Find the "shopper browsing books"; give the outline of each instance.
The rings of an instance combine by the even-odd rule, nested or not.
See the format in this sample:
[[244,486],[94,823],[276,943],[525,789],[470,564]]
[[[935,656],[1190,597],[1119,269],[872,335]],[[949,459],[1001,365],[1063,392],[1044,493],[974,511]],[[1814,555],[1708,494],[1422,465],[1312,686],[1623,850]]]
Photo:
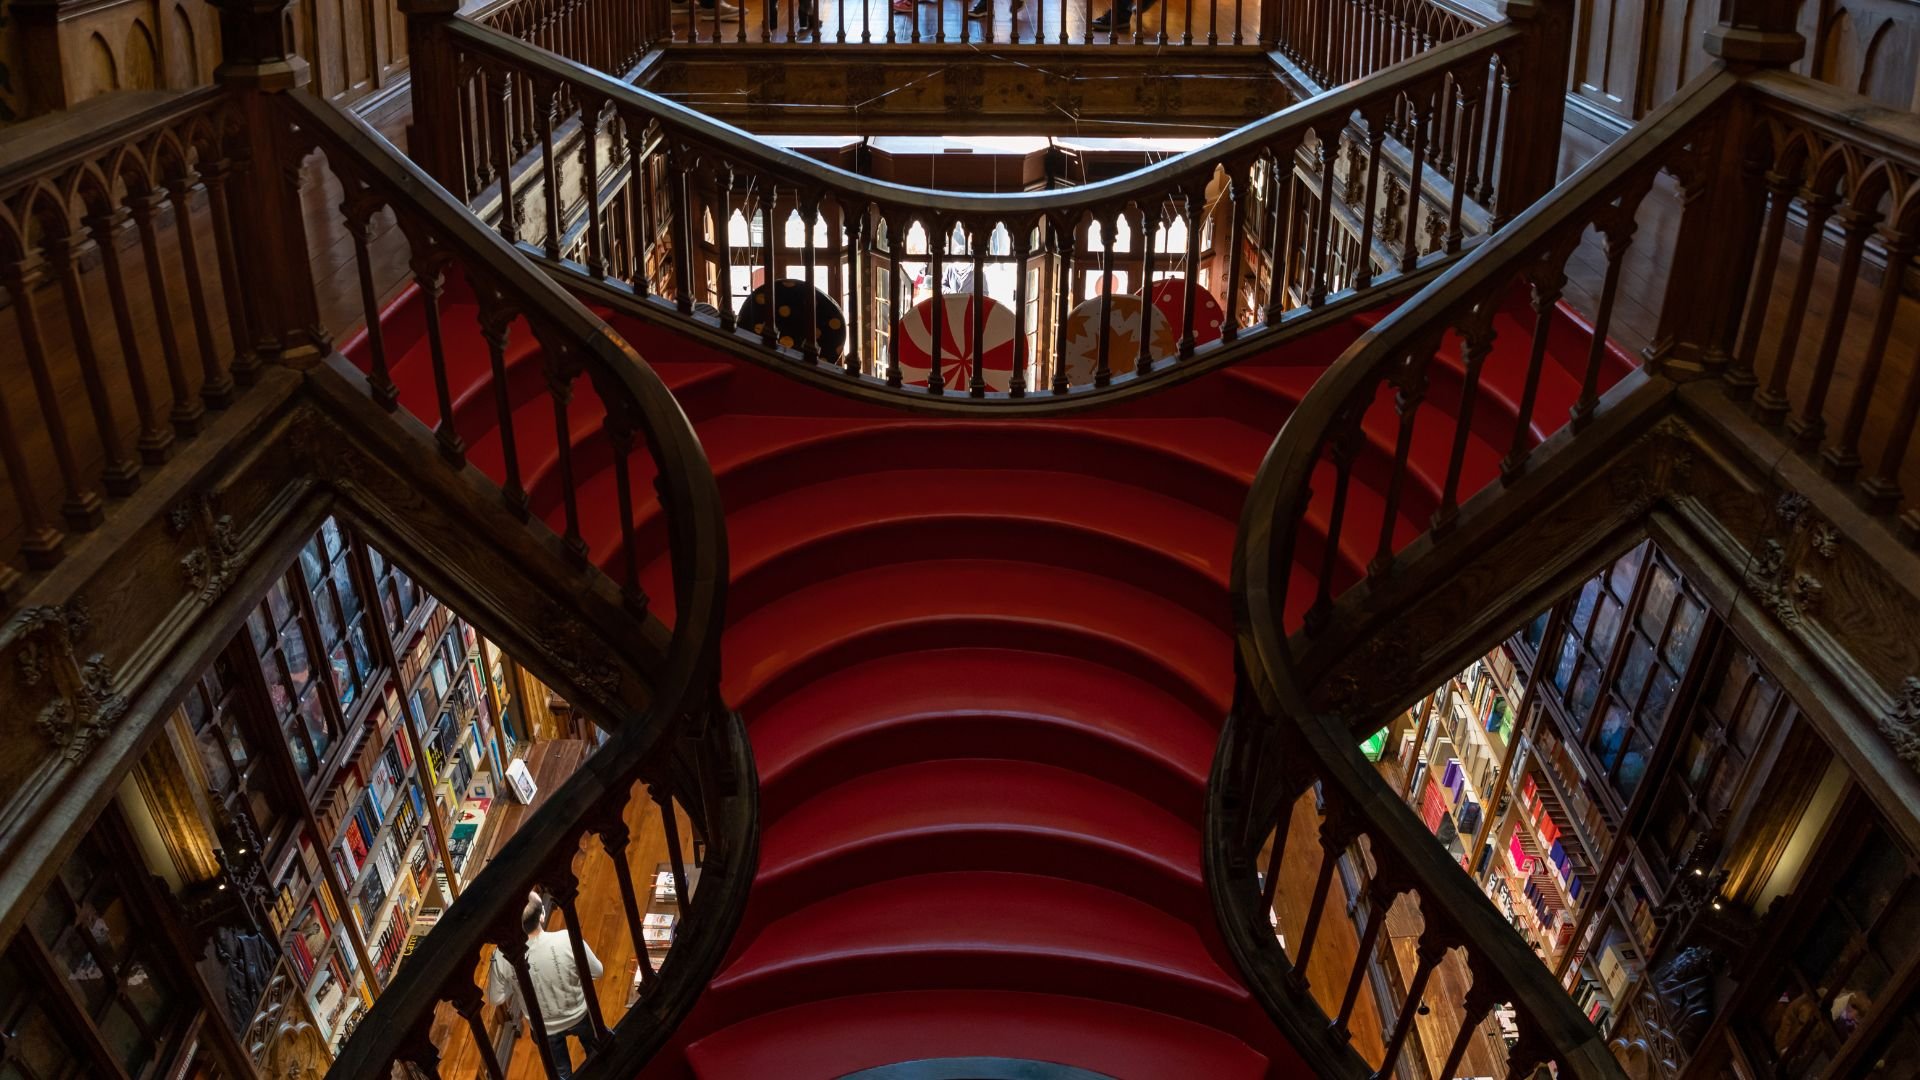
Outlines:
[[[596,1032],[587,1011],[588,1005],[568,933],[545,930],[545,904],[537,893],[531,893],[521,921],[527,936],[527,967],[544,1027],[556,1079],[571,1080],[571,1062],[566,1037],[573,1034],[589,1054],[596,1045]],[[496,949],[490,966],[487,998],[495,1006],[518,994],[519,984],[512,964]],[[603,972],[602,964],[582,938],[582,945],[591,977],[597,979]]]

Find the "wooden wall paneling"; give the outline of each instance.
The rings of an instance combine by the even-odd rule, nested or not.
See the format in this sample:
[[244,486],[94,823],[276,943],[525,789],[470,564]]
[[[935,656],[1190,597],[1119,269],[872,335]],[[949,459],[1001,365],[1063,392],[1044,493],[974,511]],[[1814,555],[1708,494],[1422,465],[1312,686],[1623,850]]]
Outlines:
[[1629,121],[1638,115],[1635,87],[1639,79],[1642,38],[1649,24],[1648,0],[1579,0],[1575,15],[1573,56],[1570,71],[1572,92],[1587,104]]

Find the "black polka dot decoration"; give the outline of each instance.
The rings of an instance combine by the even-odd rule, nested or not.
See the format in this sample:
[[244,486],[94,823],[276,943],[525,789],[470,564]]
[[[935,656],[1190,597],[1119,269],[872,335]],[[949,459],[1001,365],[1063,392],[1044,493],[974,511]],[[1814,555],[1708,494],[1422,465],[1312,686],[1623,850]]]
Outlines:
[[738,316],[738,325],[758,337],[764,337],[771,321],[776,342],[783,348],[797,348],[799,340],[806,330],[807,305],[812,304],[816,340],[820,357],[837,361],[845,347],[847,330],[844,313],[834,300],[817,288],[797,279],[781,279],[773,285],[773,303],[769,311],[766,285],[757,286],[742,303]]

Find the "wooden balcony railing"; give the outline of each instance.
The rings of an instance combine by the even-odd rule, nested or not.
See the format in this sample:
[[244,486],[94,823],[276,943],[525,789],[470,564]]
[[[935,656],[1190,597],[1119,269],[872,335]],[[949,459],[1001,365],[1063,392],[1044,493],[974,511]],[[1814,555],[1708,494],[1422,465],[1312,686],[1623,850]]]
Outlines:
[[[493,217],[501,236],[591,286],[597,297],[734,350],[815,373],[838,372],[841,385],[897,399],[1041,404],[1131,387],[1277,344],[1298,327],[1367,305],[1465,252],[1479,235],[1549,185],[1559,112],[1523,105],[1544,96],[1507,93],[1521,68],[1552,83],[1553,62],[1528,62],[1565,25],[1501,24],[1452,41],[1369,80],[1284,110],[1203,148],[1112,181],[1052,192],[998,195],[936,192],[870,180],[781,149],[700,113],[462,19],[446,18],[431,27],[458,80],[415,89],[419,126],[442,134],[414,155]],[[743,323],[749,298],[738,283],[792,278],[820,282],[827,301]],[[956,340],[936,366],[904,352],[916,329],[931,341]],[[1136,299],[1140,281],[1167,279],[1160,312]],[[926,302],[927,328],[908,327],[902,318],[916,298]],[[1332,218],[1336,201],[1357,220],[1352,237]],[[922,298],[907,293],[907,272],[925,275]],[[1100,335],[1090,328],[1131,321],[1131,329]],[[998,274],[1007,295],[991,298],[987,281]],[[953,310],[975,324],[944,327]],[[949,308],[950,271],[963,289]],[[1526,135],[1551,118],[1550,136]]]
[[1494,22],[1485,12],[1439,0],[1312,0],[1282,7],[1272,46],[1295,63],[1320,87],[1333,87],[1367,77],[1387,67],[1454,40]]
[[0,523],[0,609],[10,605],[24,578],[13,562],[18,557],[29,571],[45,571],[61,560],[67,535],[89,533],[104,523],[107,500],[130,495],[151,468],[165,462],[250,384],[259,364],[243,281],[250,277],[232,231],[255,177],[228,134],[234,109],[226,94],[207,87],[0,169],[0,408],[0,458],[7,486]]

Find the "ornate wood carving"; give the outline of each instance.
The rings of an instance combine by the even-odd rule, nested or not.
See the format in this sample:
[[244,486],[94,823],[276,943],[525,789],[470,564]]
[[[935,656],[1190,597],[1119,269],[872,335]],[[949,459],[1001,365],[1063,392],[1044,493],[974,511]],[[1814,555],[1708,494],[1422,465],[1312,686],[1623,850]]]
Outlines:
[[1762,539],[1753,565],[1744,573],[1743,584],[1783,625],[1798,626],[1804,616],[1817,612],[1824,586],[1811,570],[1817,566],[1808,557],[1817,556],[1828,563],[1836,557],[1840,539],[1833,525],[1810,512],[1807,497],[1791,491],[1780,495],[1773,507],[1774,530]]
[[80,761],[127,710],[126,697],[117,689],[115,671],[103,652],[85,653],[83,647],[91,621],[84,599],[77,599],[66,604],[28,608],[18,615],[19,632],[24,640],[16,655],[23,683],[30,688],[44,688],[51,696],[39,709],[34,724],[64,762]]
[[1880,719],[1878,728],[1903,763],[1920,773],[1920,677],[1909,676],[1902,681],[1899,692],[1893,704]]

